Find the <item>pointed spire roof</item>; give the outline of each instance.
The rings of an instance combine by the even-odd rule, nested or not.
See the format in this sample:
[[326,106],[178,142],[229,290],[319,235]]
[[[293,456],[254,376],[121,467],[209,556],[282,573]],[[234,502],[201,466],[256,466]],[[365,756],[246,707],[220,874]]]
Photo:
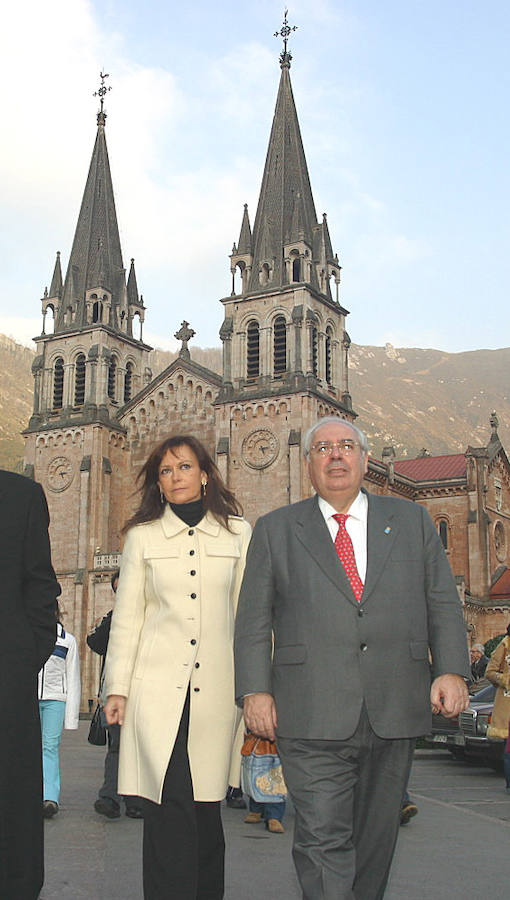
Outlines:
[[[253,232],[253,248],[254,262],[249,289],[260,290],[258,272],[263,262],[274,257],[275,261],[270,288],[285,284],[286,278],[283,257],[283,246],[298,227],[309,247],[313,247],[313,229],[318,224],[290,78],[290,62],[288,54],[282,56],[280,63],[282,68],[278,94]],[[271,235],[271,248],[261,246]]]
[[60,251],[57,251],[55,264],[52,277],[49,294],[49,298],[60,297],[62,291],[63,283],[60,259]]
[[127,289],[128,303],[131,305],[140,305],[140,299],[138,291],[134,262],[134,258],[131,258],[130,268],[127,285]]
[[252,254],[252,235],[248,211],[248,204],[245,202],[241,229],[237,248],[237,255]]
[[73,311],[73,327],[79,327],[86,324],[85,292],[98,287],[107,289],[112,294],[112,312],[111,325],[116,328],[118,321],[117,310],[125,294],[125,278],[112,182],[105,135],[106,115],[102,109],[97,118],[98,124],[96,138],[70,256],[56,330],[63,328],[66,310],[71,307]]

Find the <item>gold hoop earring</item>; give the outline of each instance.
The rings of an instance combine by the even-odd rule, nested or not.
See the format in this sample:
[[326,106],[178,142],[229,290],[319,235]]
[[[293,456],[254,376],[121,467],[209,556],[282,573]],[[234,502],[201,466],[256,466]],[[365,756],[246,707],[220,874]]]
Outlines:
[[205,498],[207,491],[207,481],[201,482],[202,496],[203,497]]
[[165,501],[165,496],[163,492],[160,487],[160,499],[161,505],[164,505]]

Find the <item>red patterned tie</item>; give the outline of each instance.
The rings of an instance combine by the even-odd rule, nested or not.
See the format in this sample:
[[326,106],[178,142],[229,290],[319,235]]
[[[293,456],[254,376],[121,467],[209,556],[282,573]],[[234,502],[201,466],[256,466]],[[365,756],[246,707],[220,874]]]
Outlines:
[[360,578],[356,563],[353,545],[350,537],[346,529],[346,524],[347,514],[336,514],[332,517],[338,522],[339,526],[335,541],[335,547],[348,579],[358,603],[361,602],[363,590],[363,583]]

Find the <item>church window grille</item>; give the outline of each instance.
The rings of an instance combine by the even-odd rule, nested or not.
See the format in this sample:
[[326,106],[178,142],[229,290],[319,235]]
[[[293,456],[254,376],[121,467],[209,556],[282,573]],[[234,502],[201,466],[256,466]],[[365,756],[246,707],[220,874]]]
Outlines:
[[259,350],[260,341],[259,336],[259,326],[256,321],[252,321],[248,324],[247,331],[247,378],[249,379],[258,377],[260,373]]
[[292,278],[293,282],[300,282],[301,278],[301,260],[297,257],[293,259],[292,266]]
[[287,367],[286,328],[286,324],[284,316],[277,316],[274,322],[273,331],[274,359],[274,375],[285,373]]
[[58,357],[55,362],[54,367],[53,390],[53,410],[62,409],[63,403],[64,370],[64,362],[62,357]]
[[327,384],[332,384],[332,331],[331,327],[326,328],[325,351],[326,379]]
[[438,522],[438,530],[439,536],[445,550],[449,549],[448,548],[448,524],[446,520],[443,519]]
[[81,406],[84,404],[85,396],[86,363],[85,356],[82,352],[76,359],[75,366],[75,381],[74,404],[76,406]]
[[115,400],[116,396],[116,383],[117,361],[116,357],[112,356],[109,367],[108,372],[108,395],[110,399]]
[[124,379],[124,403],[127,403],[130,399],[131,401],[132,393],[133,363],[127,362],[126,369]]
[[312,371],[313,375],[318,376],[318,332],[316,327],[312,327],[310,331],[311,347],[311,353]]

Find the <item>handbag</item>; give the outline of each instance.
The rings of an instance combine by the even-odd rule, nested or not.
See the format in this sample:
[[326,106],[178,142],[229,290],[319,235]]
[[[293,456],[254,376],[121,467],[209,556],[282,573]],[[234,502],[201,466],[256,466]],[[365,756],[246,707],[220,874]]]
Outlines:
[[266,739],[259,738],[252,734],[248,734],[245,738],[241,752],[241,782],[242,790],[255,801],[261,803],[274,803],[283,802],[286,798],[287,792],[276,744]]
[[91,719],[88,736],[88,742],[95,746],[106,746],[106,727],[102,724],[101,717],[101,705],[98,703]]

